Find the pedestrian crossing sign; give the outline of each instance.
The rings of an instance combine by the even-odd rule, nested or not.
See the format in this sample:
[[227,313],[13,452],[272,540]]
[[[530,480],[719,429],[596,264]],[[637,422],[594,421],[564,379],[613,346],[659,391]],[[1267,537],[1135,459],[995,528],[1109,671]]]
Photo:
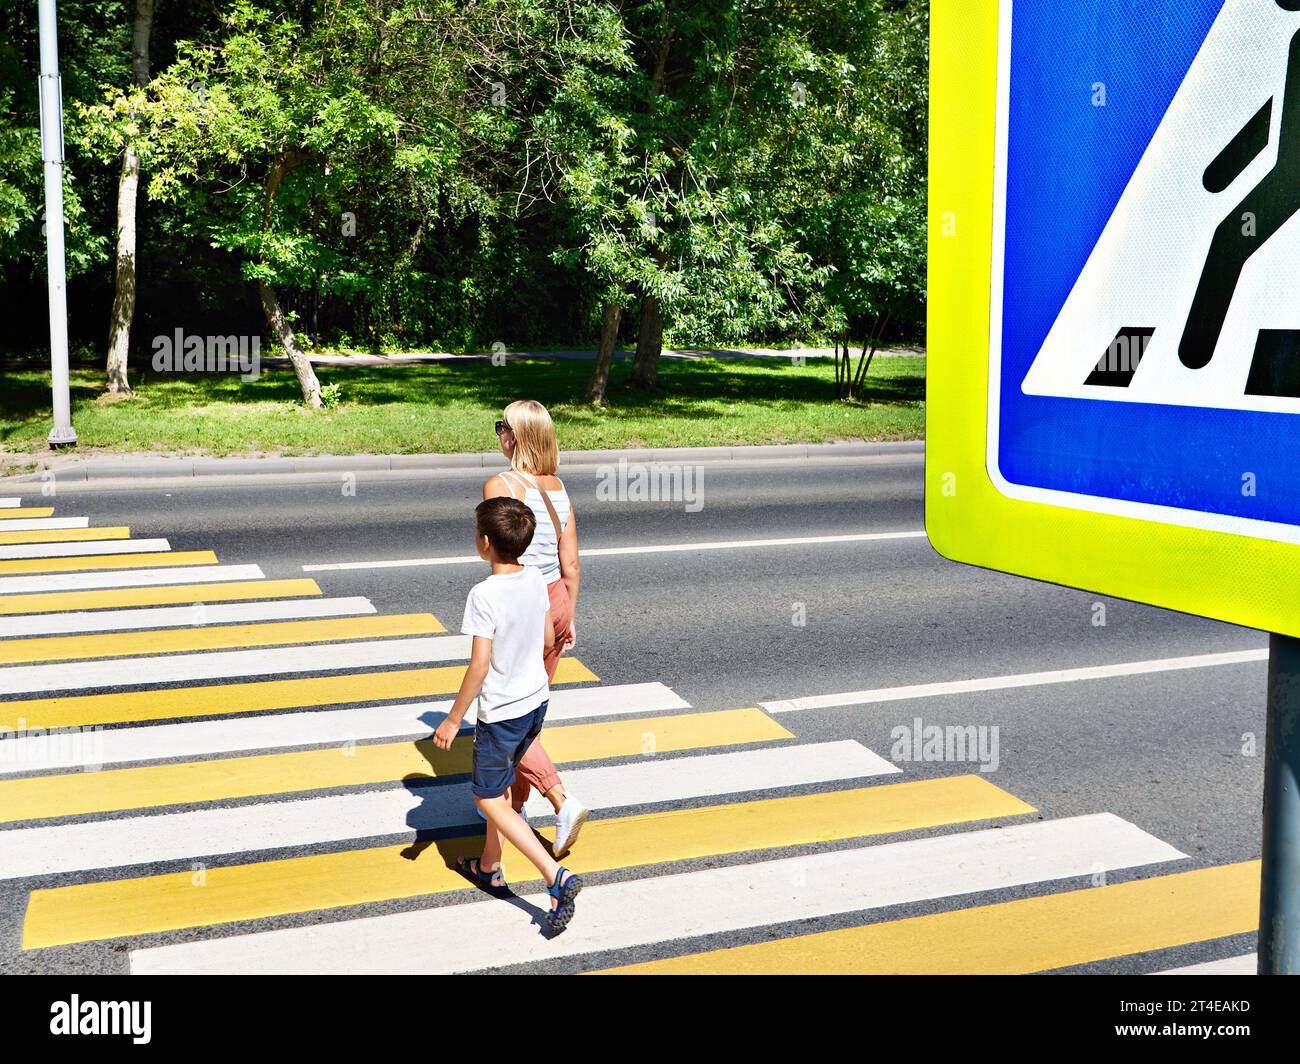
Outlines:
[[1001,0],[987,3],[935,0],[932,9],[930,240],[926,522],[935,549],[957,560],[1300,636],[1300,160],[1300,0]]

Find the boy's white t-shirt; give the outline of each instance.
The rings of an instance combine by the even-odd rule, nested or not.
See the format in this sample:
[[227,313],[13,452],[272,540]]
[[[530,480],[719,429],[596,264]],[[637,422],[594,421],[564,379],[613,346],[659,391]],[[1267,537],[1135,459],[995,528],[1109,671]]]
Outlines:
[[478,699],[477,720],[490,723],[517,718],[535,710],[549,697],[549,686],[544,664],[544,619],[550,605],[546,583],[536,568],[525,567],[519,573],[490,575],[471,589],[468,596],[461,631],[464,635],[489,637],[492,641],[490,665]]

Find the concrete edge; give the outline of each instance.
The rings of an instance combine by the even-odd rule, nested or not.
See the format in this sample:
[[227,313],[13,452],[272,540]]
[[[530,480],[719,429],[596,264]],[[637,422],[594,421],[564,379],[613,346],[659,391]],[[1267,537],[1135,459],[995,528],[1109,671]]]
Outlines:
[[[126,461],[92,459],[48,466],[36,472],[0,478],[0,484],[42,483],[51,473],[57,482],[69,483],[148,480],[195,480],[208,477],[281,476],[328,473],[486,468],[496,468],[504,463],[499,451],[450,454],[397,454],[393,455],[315,456],[292,458],[145,458]],[[658,448],[615,450],[563,451],[560,466],[597,465],[622,461],[642,463],[805,460],[916,454],[924,453],[924,440],[872,442],[866,441],[815,444]]]

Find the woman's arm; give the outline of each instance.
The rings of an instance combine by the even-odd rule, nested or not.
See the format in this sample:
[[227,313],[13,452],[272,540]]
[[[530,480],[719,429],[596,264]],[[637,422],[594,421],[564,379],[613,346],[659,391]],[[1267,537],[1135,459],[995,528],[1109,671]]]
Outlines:
[[580,585],[580,569],[578,536],[576,528],[576,518],[572,511],[559,540],[558,550],[561,572],[561,578],[564,582],[570,599],[570,603],[576,620],[577,605]]

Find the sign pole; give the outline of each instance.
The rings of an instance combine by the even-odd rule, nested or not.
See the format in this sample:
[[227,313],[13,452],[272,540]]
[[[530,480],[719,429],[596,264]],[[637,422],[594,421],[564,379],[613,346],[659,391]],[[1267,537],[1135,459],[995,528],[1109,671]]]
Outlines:
[[40,63],[39,91],[46,222],[47,268],[49,304],[51,369],[53,400],[53,426],[48,440],[52,447],[76,445],[77,437],[71,421],[67,327],[63,189],[62,178],[64,159],[61,83],[58,70],[56,0],[39,0],[39,41]]
[[1259,974],[1300,974],[1300,639],[1273,633],[1270,638],[1263,810],[1263,837],[1258,964]]

